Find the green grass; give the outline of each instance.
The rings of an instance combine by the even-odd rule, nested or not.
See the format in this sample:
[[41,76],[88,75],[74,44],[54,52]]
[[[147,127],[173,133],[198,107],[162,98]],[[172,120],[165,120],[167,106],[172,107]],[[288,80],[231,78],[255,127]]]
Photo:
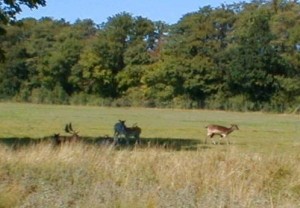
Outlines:
[[78,130],[83,137],[101,137],[107,135],[112,137],[113,131],[113,126],[119,119],[126,120],[127,126],[136,123],[142,128],[141,138],[165,140],[180,139],[194,140],[203,143],[206,136],[206,125],[212,123],[228,126],[232,123],[238,124],[240,130],[232,133],[230,136],[231,142],[243,149],[253,151],[293,151],[298,149],[300,144],[300,115],[285,115],[279,114],[226,112],[222,111],[190,110],[157,109],[135,108],[110,108],[82,106],[35,105],[31,104],[5,103],[0,103],[0,124],[1,128],[0,133],[0,138],[41,138],[58,133],[64,134],[64,125],[69,122],[72,122],[74,129]]
[[[8,103],[0,103],[0,207],[89,207],[93,208],[104,207],[147,207],[151,208],[162,207],[243,207],[247,208],[282,207],[300,207],[300,160],[299,115],[287,115],[256,113],[244,113],[213,111],[130,108],[109,108],[74,106],[39,105]],[[112,128],[117,119],[126,119],[128,126],[136,122],[143,129],[142,138],[144,145],[120,148],[94,143],[81,142],[54,147],[48,141],[10,148],[10,141],[25,140],[36,140],[59,132],[63,134],[64,124],[72,122],[74,128],[86,139],[112,135]],[[239,124],[240,130],[232,133],[231,137],[232,145],[217,145],[203,144],[205,137],[205,126],[211,122],[228,126],[232,123]]]

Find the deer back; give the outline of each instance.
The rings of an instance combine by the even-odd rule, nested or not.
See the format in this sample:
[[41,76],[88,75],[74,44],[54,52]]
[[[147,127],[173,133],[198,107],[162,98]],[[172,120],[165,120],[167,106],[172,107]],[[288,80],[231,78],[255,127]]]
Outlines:
[[126,134],[131,135],[139,136],[140,135],[142,130],[141,129],[141,128],[137,126],[132,126],[134,127],[127,127],[125,128]]
[[207,129],[208,134],[226,134],[226,135],[230,133],[235,130],[238,130],[239,129],[237,125],[236,124],[232,124],[230,128],[224,127],[225,126],[215,125],[209,125],[206,127]]

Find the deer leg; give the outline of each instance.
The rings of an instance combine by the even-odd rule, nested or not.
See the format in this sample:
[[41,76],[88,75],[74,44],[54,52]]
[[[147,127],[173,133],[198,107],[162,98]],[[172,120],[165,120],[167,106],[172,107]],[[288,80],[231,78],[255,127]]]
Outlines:
[[229,138],[228,135],[224,134],[221,134],[221,137],[225,140],[226,138],[226,143],[227,145],[231,142],[229,142]]
[[227,141],[227,145],[232,143],[230,141],[229,138],[230,137],[226,137]]
[[229,137],[225,136],[227,135],[222,135],[222,139],[223,137],[225,141],[226,138],[226,144],[229,145],[230,144]]
[[205,144],[207,144],[207,140],[209,137],[212,144],[213,139],[212,141],[212,136],[213,138],[214,134],[207,134],[206,138],[205,139]]
[[116,145],[118,142],[119,138],[117,137],[119,137],[119,133],[117,132],[115,132],[114,135],[114,140],[113,144]]
[[221,141],[223,137],[221,134],[219,140],[218,144],[220,145],[221,143]]
[[206,136],[205,141],[204,143],[207,144],[207,140],[208,136]]
[[140,137],[138,136],[136,136],[136,144],[140,144],[141,142]]
[[213,133],[210,135],[211,143],[216,144],[216,143],[213,139],[213,138],[215,134]]
[[126,145],[129,145],[129,139],[128,135],[125,134]]

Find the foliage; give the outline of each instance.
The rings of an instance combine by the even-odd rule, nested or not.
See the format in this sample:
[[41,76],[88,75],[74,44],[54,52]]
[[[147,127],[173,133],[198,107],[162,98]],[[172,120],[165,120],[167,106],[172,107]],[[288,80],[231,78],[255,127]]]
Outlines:
[[[60,20],[54,20],[50,18],[34,19],[24,19],[3,28],[7,31],[5,36],[0,36],[2,48],[6,54],[6,62],[0,64],[0,98],[21,100],[31,102],[28,96],[42,90],[52,92],[59,88],[66,94],[66,98],[54,103],[77,103],[78,98],[97,104],[93,100],[108,100],[107,105],[126,106],[136,105],[156,107],[178,107],[243,110],[259,110],[287,111],[298,106],[300,65],[299,18],[300,6],[298,2],[282,1],[254,1],[249,3],[241,2],[214,8],[209,6],[201,8],[195,12],[186,14],[175,25],[168,25],[162,22],[154,22],[141,16],[133,17],[130,13],[123,12],[108,18],[107,22],[97,25],[91,20],[78,20],[73,24]],[[52,102],[43,98],[40,102]],[[275,106],[282,106],[280,110]],[[93,98],[87,100],[83,97]]]
[[[46,5],[46,1],[44,0],[21,0],[13,1],[1,0],[0,3],[0,36],[5,34],[6,32],[5,28],[3,27],[11,22],[12,23],[15,19],[16,14],[20,13],[22,11],[21,6],[24,5],[32,9],[32,8],[36,8],[39,6],[44,6]],[[5,58],[4,53],[5,51],[1,48],[1,44],[0,46],[0,61],[3,61]]]

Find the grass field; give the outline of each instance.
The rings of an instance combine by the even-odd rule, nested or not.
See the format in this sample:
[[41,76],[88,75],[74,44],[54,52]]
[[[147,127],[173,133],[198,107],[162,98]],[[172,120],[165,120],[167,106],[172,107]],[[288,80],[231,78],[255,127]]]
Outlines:
[[192,110],[153,109],[137,108],[113,108],[70,106],[41,105],[6,103],[0,103],[0,124],[1,128],[0,133],[0,138],[41,138],[58,133],[64,134],[64,127],[66,123],[72,122],[74,129],[78,130],[81,136],[94,138],[108,135],[113,136],[113,126],[119,119],[125,120],[128,126],[137,123],[142,129],[141,138],[165,140],[176,139],[196,140],[200,145],[204,142],[206,135],[205,125],[212,123],[228,126],[232,123],[238,124],[240,130],[232,133],[230,138],[234,145],[246,149],[257,151],[298,151],[300,143],[300,115],[288,115],[257,113],[247,113],[216,111]]
[[[30,104],[0,103],[0,207],[225,207],[300,207],[300,116],[258,113],[243,113],[216,111],[128,108],[111,108],[76,106],[34,105]],[[37,140],[49,137],[55,133],[64,134],[64,124],[72,122],[73,126],[85,140],[101,138],[113,134],[112,127],[120,119],[125,120],[129,126],[136,123],[142,128],[141,136],[143,145],[137,147],[131,146],[117,149],[100,143],[81,143],[54,148],[48,141],[35,144],[15,147],[12,142],[22,140]],[[212,123],[228,126],[232,123],[238,124],[240,129],[230,135],[232,145],[218,145],[204,144],[205,134],[205,126]]]

